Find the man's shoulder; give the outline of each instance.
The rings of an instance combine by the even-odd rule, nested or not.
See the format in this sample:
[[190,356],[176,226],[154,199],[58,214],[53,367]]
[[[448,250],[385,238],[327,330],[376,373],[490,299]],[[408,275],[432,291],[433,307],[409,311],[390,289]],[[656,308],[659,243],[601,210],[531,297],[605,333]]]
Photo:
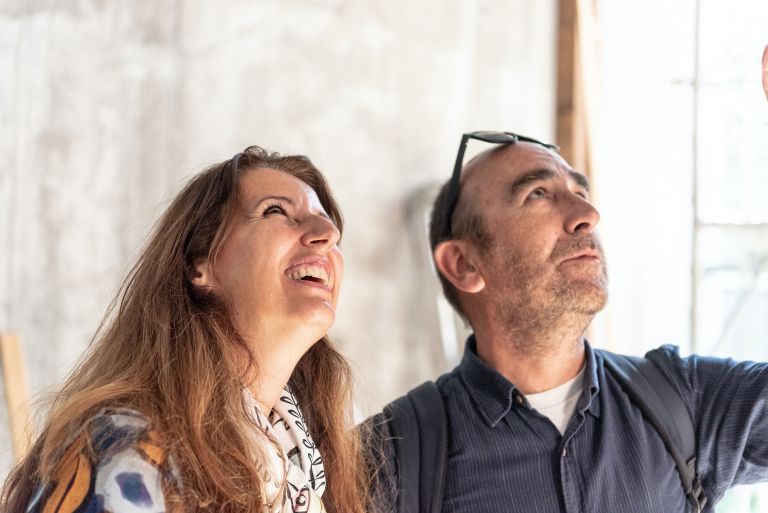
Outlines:
[[[682,360],[678,346],[670,344],[665,344],[647,351],[643,357],[648,359],[662,361],[671,361]],[[613,354],[624,357],[634,357],[624,353],[615,353],[615,352],[600,348],[595,348],[591,349],[598,355]]]
[[[415,401],[430,408],[442,406],[445,401],[455,393],[457,387],[461,386],[459,372],[456,368],[439,376],[433,381],[428,380],[420,385],[413,387],[404,394],[386,404],[380,411],[370,416],[362,424],[362,434],[365,444],[375,452],[386,453],[388,450],[382,450],[382,446],[386,447],[390,445],[393,439],[392,426],[393,418],[397,413],[401,416],[409,414],[407,410],[401,411],[404,402],[415,406]],[[435,389],[438,393],[439,397],[434,394]]]
[[624,359],[633,360],[638,363],[645,362],[651,362],[661,369],[662,371],[679,373],[685,366],[685,358],[681,357],[678,345],[665,344],[648,351],[642,356],[630,355],[622,353],[616,353],[604,349],[594,348],[593,350],[597,357],[602,360],[611,359],[615,361],[617,358]]
[[[460,374],[457,367],[440,375],[433,380],[428,380],[421,384],[413,387],[402,395],[394,399],[385,405],[385,409],[401,399],[410,395],[418,394],[425,389],[428,383],[434,383],[437,389],[444,400],[448,397],[452,395],[457,387],[461,387],[461,381]],[[386,422],[387,417],[383,411],[371,417],[376,423]]]
[[681,357],[679,347],[671,344],[665,344],[649,351],[645,355],[646,358],[658,364],[672,364],[676,365],[682,362],[683,358]]
[[[688,392],[687,365],[687,360],[692,357],[685,358],[681,357],[679,347],[671,344],[666,344],[650,350],[642,357],[620,354],[616,354],[603,350],[596,349],[595,353],[601,356],[603,360],[610,359],[615,362],[619,359],[624,359],[634,361],[633,365],[641,369],[641,373],[645,375],[650,374],[642,371],[643,367],[650,364],[661,373],[665,380],[673,384],[679,394],[683,395]],[[656,375],[653,371],[650,375]]]
[[379,433],[387,433],[387,426],[393,414],[393,407],[395,408],[405,400],[412,404],[415,401],[433,401],[438,398],[434,393],[435,389],[443,401],[452,394],[453,390],[460,385],[460,377],[457,368],[442,374],[433,380],[428,380],[421,384],[412,388],[400,396],[394,399],[385,405],[381,411],[373,415],[366,421],[373,430]]
[[460,370],[458,366],[453,369],[444,373],[436,378],[435,382],[443,397],[447,397],[458,388],[463,387]]
[[[427,381],[413,388],[384,407],[382,411],[368,418],[360,429],[367,455],[366,461],[370,478],[372,496],[382,511],[396,511],[401,491],[398,483],[402,480],[412,484],[418,475],[422,464],[429,468],[445,468],[448,442],[446,407],[446,399],[450,397],[458,380],[458,373],[455,369],[441,375],[433,381]],[[413,497],[406,497],[406,511],[413,505]],[[419,490],[425,484],[419,479]]]

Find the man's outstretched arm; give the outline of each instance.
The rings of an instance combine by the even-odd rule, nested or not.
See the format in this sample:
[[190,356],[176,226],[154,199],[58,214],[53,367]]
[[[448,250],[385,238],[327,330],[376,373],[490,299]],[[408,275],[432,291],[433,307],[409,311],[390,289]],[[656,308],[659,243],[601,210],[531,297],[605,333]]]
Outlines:
[[736,485],[768,481],[768,363],[741,362],[713,357],[692,356],[681,359],[675,348],[666,346],[648,353],[648,357],[653,361],[678,384],[693,416],[696,429],[697,453],[697,466],[707,497],[712,501],[718,501],[728,489]]

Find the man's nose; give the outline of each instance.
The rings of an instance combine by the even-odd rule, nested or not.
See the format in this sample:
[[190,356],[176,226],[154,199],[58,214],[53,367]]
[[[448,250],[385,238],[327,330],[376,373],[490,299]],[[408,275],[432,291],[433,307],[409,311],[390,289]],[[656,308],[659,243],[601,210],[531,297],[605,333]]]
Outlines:
[[580,196],[574,194],[568,206],[568,213],[565,223],[565,232],[572,234],[586,234],[590,233],[594,230],[600,219],[600,215],[596,208],[585,199]]

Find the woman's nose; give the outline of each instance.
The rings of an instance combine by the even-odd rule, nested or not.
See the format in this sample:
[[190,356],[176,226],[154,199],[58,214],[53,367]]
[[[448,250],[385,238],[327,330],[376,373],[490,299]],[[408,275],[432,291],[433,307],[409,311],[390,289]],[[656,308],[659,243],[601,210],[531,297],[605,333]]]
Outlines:
[[314,247],[331,247],[339,242],[340,236],[340,232],[332,220],[324,216],[318,215],[313,215],[311,219],[307,221],[307,228],[305,232],[302,236],[302,244]]

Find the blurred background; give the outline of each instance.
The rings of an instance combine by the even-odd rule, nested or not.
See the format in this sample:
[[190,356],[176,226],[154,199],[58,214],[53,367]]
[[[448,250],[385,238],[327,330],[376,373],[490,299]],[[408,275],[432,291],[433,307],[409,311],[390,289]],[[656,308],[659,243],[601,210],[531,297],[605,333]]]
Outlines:
[[[465,331],[441,297],[426,244],[425,221],[436,187],[449,177],[461,133],[473,130],[508,130],[559,143],[565,157],[592,179],[611,279],[609,307],[594,321],[589,337],[596,346],[638,355],[665,342],[679,345],[683,351],[768,361],[768,105],[760,85],[760,56],[768,38],[768,3],[763,0],[694,0],[630,2],[626,0],[355,0],[152,0],[0,0],[0,319],[3,397],[0,401],[0,479],[14,462],[15,425],[28,400],[56,387],[90,341],[120,281],[164,207],[190,176],[254,143],[282,153],[306,153],[327,176],[345,212],[345,279],[332,337],[353,363],[358,377],[357,414],[362,419],[404,391],[451,368],[462,354]],[[768,490],[750,486],[729,494],[717,511],[730,513],[768,511]],[[485,149],[482,143],[472,142],[468,154]]]

